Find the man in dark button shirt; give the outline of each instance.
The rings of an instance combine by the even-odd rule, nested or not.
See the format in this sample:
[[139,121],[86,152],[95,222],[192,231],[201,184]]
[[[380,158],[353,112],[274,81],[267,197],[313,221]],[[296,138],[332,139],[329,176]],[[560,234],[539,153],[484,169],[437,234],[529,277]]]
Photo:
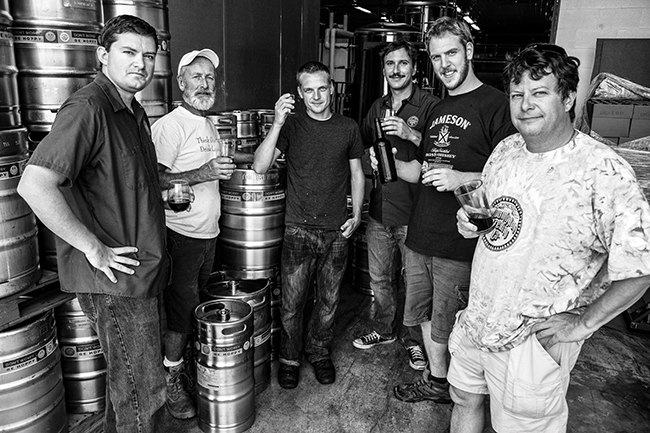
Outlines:
[[166,232],[155,150],[151,140],[149,122],[143,109],[133,96],[152,81],[157,48],[156,30],[141,19],[126,14],[109,19],[100,34],[97,55],[102,67],[95,80],[75,93],[62,105],[50,133],[40,142],[22,176],[18,191],[42,222],[57,235],[57,253],[59,277],[62,291],[76,293],[82,309],[94,325],[107,362],[108,376],[104,432],[159,432],[159,417],[165,401],[165,380],[162,366],[159,306],[159,294],[169,279],[169,263],[165,247]]
[[[393,343],[398,335],[402,339],[409,357],[409,365],[416,370],[424,370],[427,364],[422,347],[422,336],[418,325],[398,331],[396,268],[398,261],[397,253],[401,253],[403,264],[404,244],[407,234],[407,227],[416,185],[400,179],[396,182],[383,185],[377,182],[375,173],[374,187],[370,193],[369,216],[366,232],[370,285],[374,295],[370,332],[355,339],[352,344],[358,349],[369,349],[379,344]],[[389,93],[377,99],[372,105],[362,123],[361,131],[365,146],[370,147],[376,138],[374,118],[383,118],[382,127],[397,152],[396,158],[406,161],[415,160],[415,153],[421,141],[426,122],[438,98],[418,88],[412,80],[416,70],[417,49],[407,41],[399,40],[387,45],[381,53],[383,72],[389,87]]]

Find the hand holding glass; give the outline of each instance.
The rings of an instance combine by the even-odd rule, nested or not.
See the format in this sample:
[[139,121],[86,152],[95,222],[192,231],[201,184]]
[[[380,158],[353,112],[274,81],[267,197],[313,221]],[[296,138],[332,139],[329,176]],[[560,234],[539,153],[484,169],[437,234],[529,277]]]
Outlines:
[[189,209],[191,198],[191,192],[189,184],[186,180],[172,180],[170,183],[170,187],[167,192],[168,196],[168,204],[171,210],[178,212],[185,211]]
[[236,147],[236,139],[218,139],[217,142],[219,150],[219,156],[228,157],[233,161],[235,153]]
[[455,189],[454,194],[457,200],[468,216],[470,222],[476,226],[478,234],[486,233],[492,230],[494,226],[493,213],[491,206],[490,206],[481,180],[473,180],[460,185]]

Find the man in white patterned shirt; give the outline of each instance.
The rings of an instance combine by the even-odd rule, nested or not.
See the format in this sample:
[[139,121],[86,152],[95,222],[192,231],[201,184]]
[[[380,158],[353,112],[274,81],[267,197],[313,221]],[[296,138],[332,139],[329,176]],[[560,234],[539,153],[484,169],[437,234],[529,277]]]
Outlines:
[[[504,139],[493,152],[483,170],[484,187],[494,210],[495,228],[480,238],[473,258],[468,308],[459,315],[449,341],[451,360],[448,376],[454,403],[450,432],[482,432],[484,423],[484,396],[489,393],[492,427],[499,432],[563,432],[567,429],[568,410],[566,399],[570,372],[574,366],[584,340],[609,321],[635,303],[650,285],[650,208],[628,163],[608,147],[573,129],[579,61],[556,45],[534,44],[509,58],[504,74],[513,123],[520,133]],[[476,237],[476,227],[470,223],[465,212],[460,209],[457,214],[459,232],[466,238]]]

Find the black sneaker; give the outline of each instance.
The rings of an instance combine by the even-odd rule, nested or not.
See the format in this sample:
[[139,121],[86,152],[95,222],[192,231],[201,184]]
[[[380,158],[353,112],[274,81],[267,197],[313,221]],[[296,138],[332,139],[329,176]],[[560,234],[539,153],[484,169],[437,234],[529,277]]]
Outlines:
[[382,344],[387,344],[392,343],[396,341],[396,337],[384,337],[379,334],[375,331],[373,331],[356,339],[352,341],[353,346],[359,349],[369,349],[377,345]]
[[417,371],[424,371],[427,365],[427,361],[422,348],[420,345],[414,345],[406,347],[409,358],[409,364],[411,368]]
[[417,382],[413,383],[399,385],[395,386],[393,390],[396,398],[402,401],[411,403],[413,402],[432,401],[436,403],[447,404],[451,403],[451,400],[449,392],[449,384],[442,385],[436,382],[424,379],[422,379]]
[[165,367],[166,391],[166,405],[171,415],[177,419],[189,419],[196,416],[196,407],[186,388],[186,381],[184,380],[185,372],[185,364],[181,363],[178,367]]

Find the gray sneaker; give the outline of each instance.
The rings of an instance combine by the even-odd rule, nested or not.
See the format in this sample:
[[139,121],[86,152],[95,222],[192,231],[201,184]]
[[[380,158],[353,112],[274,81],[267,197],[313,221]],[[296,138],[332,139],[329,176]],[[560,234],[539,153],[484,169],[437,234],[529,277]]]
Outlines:
[[356,339],[352,341],[353,346],[359,349],[369,349],[377,345],[382,344],[387,344],[392,343],[397,340],[395,336],[388,337],[384,337],[379,334],[375,331],[373,331]]
[[166,389],[166,405],[171,415],[177,419],[189,419],[196,416],[196,407],[186,388],[187,380],[187,375],[185,371],[185,362],[180,365],[175,367],[165,367]]
[[393,390],[396,398],[402,401],[412,403],[412,402],[431,401],[436,403],[447,404],[451,403],[448,383],[444,385],[424,378],[414,383],[403,384],[395,386]]
[[419,371],[424,371],[427,365],[427,361],[423,350],[421,346],[416,344],[411,346],[406,347],[407,352],[409,357],[409,364],[412,369]]

